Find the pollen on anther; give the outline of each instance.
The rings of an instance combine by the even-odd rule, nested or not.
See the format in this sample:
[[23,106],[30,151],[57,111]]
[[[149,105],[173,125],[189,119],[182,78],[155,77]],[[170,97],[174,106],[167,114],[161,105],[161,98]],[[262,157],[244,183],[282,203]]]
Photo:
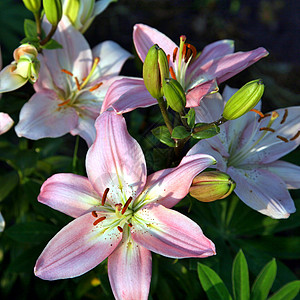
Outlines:
[[178,50],[177,46],[173,51],[173,64],[175,62]]
[[98,216],[96,212],[97,211],[92,211],[93,218],[94,217],[96,217],[97,219]]
[[78,91],[81,89],[80,86],[80,85],[79,81],[77,77],[74,77],[75,81]]
[[177,80],[175,73],[172,67],[170,67],[169,70],[170,73],[172,78],[175,80]]
[[68,75],[73,76],[73,75],[74,74],[69,71],[65,69],[61,69],[61,72],[68,74]]
[[191,49],[194,59],[195,58],[197,54],[197,50],[196,49],[193,45],[189,44],[186,44],[189,49]]
[[69,100],[63,101],[63,102],[58,104],[59,108],[60,107],[68,103],[68,101],[69,103],[71,99],[67,99]]
[[91,92],[99,88],[103,83],[104,82],[101,82],[97,84],[89,89],[90,93]]
[[105,217],[100,217],[100,218],[93,222],[94,227],[95,226],[107,218]]
[[275,130],[269,127],[263,127],[259,128],[260,131],[264,130],[265,131],[275,132]]
[[256,113],[262,118],[266,117],[265,116],[262,112],[256,109],[252,109],[249,111],[252,111]]
[[281,124],[283,124],[285,122],[288,115],[288,109],[285,109],[285,111],[282,119],[280,123]]
[[128,225],[130,228],[134,226],[130,223],[128,223]]
[[289,140],[292,141],[296,139],[300,136],[300,131],[299,131]]
[[276,137],[281,140],[285,142],[286,142],[290,141],[286,138],[279,135],[276,136]]
[[117,229],[120,230],[118,231],[122,233],[123,232],[123,228],[119,226],[117,226]]
[[133,198],[130,196],[126,202],[123,208],[122,209],[121,214],[124,214],[126,210],[131,202]]
[[167,57],[167,62],[169,66],[170,58],[170,54],[168,54]]
[[109,188],[106,188],[103,194],[101,203],[102,207],[105,203],[107,197],[108,191],[109,193]]

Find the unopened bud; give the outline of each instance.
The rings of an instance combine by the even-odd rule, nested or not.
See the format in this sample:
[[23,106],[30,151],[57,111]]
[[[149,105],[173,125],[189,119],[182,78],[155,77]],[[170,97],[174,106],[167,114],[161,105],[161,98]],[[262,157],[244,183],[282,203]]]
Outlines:
[[186,102],[186,98],[185,93],[182,87],[178,81],[172,78],[168,78],[163,81],[163,91],[168,105],[175,111],[179,113],[183,112],[185,107]]
[[249,111],[254,108],[261,98],[263,94],[264,90],[264,85],[261,79],[257,79],[247,83],[232,96],[227,102],[224,109],[223,113],[223,117],[228,120],[232,120],[240,117]]
[[54,25],[52,26],[57,26],[62,17],[62,4],[61,0],[43,0],[43,5],[45,13],[46,16],[50,24]]
[[36,13],[40,10],[41,4],[41,0],[23,0],[23,2],[26,8],[30,11],[35,14]]
[[168,61],[165,52],[155,43],[149,50],[145,59],[143,67],[143,75],[144,83],[147,89],[152,96],[157,99],[161,98],[163,95],[162,83],[164,79],[168,77],[169,75]]
[[21,56],[29,58],[27,59],[33,60],[37,57],[38,53],[38,52],[36,48],[30,44],[22,44],[22,45],[18,47],[18,48],[14,50],[13,56],[15,61],[18,62]]
[[189,191],[191,196],[202,202],[210,202],[227,197],[234,189],[236,185],[234,181],[230,177],[228,174],[218,171],[206,171],[208,172],[203,172],[196,176],[193,181]]

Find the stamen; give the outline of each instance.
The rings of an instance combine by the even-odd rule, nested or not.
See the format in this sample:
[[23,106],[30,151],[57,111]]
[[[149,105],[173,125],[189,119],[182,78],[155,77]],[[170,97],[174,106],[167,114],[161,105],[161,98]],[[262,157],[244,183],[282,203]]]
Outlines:
[[185,58],[187,49],[186,44],[184,44],[183,47],[182,53],[182,57]]
[[178,50],[178,47],[176,47],[173,51],[173,64],[175,62]]
[[188,43],[186,44],[189,49],[191,49],[193,57],[194,59],[196,57],[197,53],[197,52],[196,48],[192,45]]
[[69,99],[63,102],[58,104],[59,108],[60,107],[68,103],[68,101],[69,103],[71,99]]
[[86,85],[91,77],[97,66],[100,60],[99,56],[98,58],[97,56],[94,60],[90,73],[88,75],[84,80],[80,86],[81,89]]
[[261,111],[254,109],[249,110],[252,111],[256,113],[262,118],[266,117],[265,116]]
[[128,225],[130,228],[134,226],[130,223],[128,223]]
[[77,77],[74,77],[75,81],[78,91],[82,90],[81,89],[81,87],[79,81]]
[[65,69],[61,69],[61,72],[63,72],[71,76],[73,76],[73,74],[69,71]]
[[117,229],[120,230],[118,231],[122,233],[123,231],[122,227],[118,226],[117,225]]
[[101,222],[106,219],[105,215],[104,217],[100,217],[100,218],[93,222],[94,227],[95,226]]
[[288,142],[288,139],[279,135],[276,136],[276,137],[285,142]]
[[106,188],[103,194],[101,203],[102,207],[105,203],[107,197],[108,191],[109,193],[109,188]]
[[170,73],[172,78],[176,80],[177,80],[175,73],[172,67],[170,67],[169,70]]
[[101,82],[97,84],[89,89],[90,93],[91,92],[99,88],[103,83],[104,82]]
[[98,216],[96,212],[97,211],[92,211],[92,213],[93,217],[97,218]]
[[167,61],[169,66],[170,58],[170,54],[167,55]]
[[289,140],[292,141],[296,139],[300,136],[300,131],[299,131],[294,135],[296,136],[294,136]]
[[283,124],[285,122],[288,115],[288,109],[285,109],[285,111],[282,119],[280,123],[281,124]]
[[186,52],[185,59],[185,63],[187,63],[189,59],[192,54],[191,48],[190,50],[188,47]]
[[271,114],[269,113],[267,114],[266,114],[262,117],[259,118],[258,121],[259,122],[264,118],[271,116]]
[[275,130],[271,128],[267,127],[262,127],[258,130],[262,131],[262,130],[266,131],[275,132]]
[[121,212],[121,214],[124,214],[127,209],[133,198],[130,196],[126,202]]

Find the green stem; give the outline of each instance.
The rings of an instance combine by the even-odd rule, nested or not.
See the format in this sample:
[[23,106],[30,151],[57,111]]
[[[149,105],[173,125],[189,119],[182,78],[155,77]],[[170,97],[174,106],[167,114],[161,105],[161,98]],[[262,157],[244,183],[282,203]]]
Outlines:
[[173,128],[167,112],[163,98],[158,98],[160,99],[157,99],[161,112],[162,115],[165,123],[171,135],[172,135]]
[[45,45],[46,43],[50,41],[50,40],[54,34],[57,28],[57,24],[56,26],[52,25],[50,32],[48,34],[45,39],[43,39],[40,43],[41,46]]
[[212,125],[220,126],[221,125],[228,121],[228,120],[222,117],[218,120],[210,123],[205,124],[200,127],[196,127],[193,129],[193,133],[195,133],[203,131],[208,129],[211,128]]
[[76,173],[76,169],[78,158],[77,156],[79,143],[79,137],[77,134],[76,138],[74,151],[72,164],[73,172]]
[[34,14],[36,25],[37,34],[39,39],[41,39],[42,30],[41,27],[40,12],[38,12]]

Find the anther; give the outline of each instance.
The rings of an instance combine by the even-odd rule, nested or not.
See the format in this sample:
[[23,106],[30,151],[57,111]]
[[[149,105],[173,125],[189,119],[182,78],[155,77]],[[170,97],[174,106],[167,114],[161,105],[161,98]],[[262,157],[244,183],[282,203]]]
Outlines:
[[69,71],[65,69],[61,69],[61,72],[68,74],[68,75],[73,76],[73,75],[74,74]]
[[128,223],[128,225],[130,228],[134,226],[130,223]]
[[188,44],[186,44],[189,49],[191,49],[193,57],[194,58],[196,58],[197,52],[196,48],[192,45],[187,43]]
[[98,217],[97,213],[95,212],[97,211],[92,211],[92,216],[96,218]]
[[101,203],[102,207],[105,203],[107,197],[108,191],[109,193],[109,188],[106,188],[103,194]]
[[275,130],[269,127],[263,127],[259,128],[260,131],[264,130],[265,131],[275,132]]
[[124,214],[127,209],[133,198],[130,196],[126,202],[123,208],[122,209],[121,214]]
[[69,103],[71,99],[69,99],[63,102],[58,104],[59,108],[60,107],[68,103],[68,101]]
[[117,225],[117,229],[120,230],[118,231],[122,233],[123,231],[122,227],[118,226]]
[[169,66],[170,58],[170,54],[168,54],[167,57],[167,62]]
[[177,80],[175,73],[172,67],[170,67],[169,70],[170,73],[172,78],[175,80]]
[[78,91],[82,90],[81,89],[79,81],[77,77],[74,77],[75,81]]
[[266,117],[265,116],[262,112],[256,109],[252,109],[249,111],[252,111],[256,113],[262,118]]
[[296,139],[300,136],[300,131],[299,131],[289,140],[292,141]]
[[187,63],[189,59],[192,54],[192,52],[190,48],[187,48],[185,58],[185,63]]
[[177,46],[173,51],[173,64],[175,62],[178,50]]
[[101,82],[97,84],[89,89],[90,93],[91,92],[99,88],[103,83],[104,82]]
[[267,114],[266,114],[262,117],[259,118],[258,121],[259,122],[263,119],[272,115],[269,113]]
[[288,142],[288,139],[279,135],[276,136],[276,137],[281,140],[285,142]]
[[182,53],[182,57],[185,58],[186,53],[187,49],[186,44],[184,44],[183,47]]
[[288,109],[285,109],[285,111],[282,119],[280,123],[281,124],[283,124],[285,121],[288,115]]
[[93,222],[94,227],[95,226],[107,218],[105,217],[100,217],[100,218]]

